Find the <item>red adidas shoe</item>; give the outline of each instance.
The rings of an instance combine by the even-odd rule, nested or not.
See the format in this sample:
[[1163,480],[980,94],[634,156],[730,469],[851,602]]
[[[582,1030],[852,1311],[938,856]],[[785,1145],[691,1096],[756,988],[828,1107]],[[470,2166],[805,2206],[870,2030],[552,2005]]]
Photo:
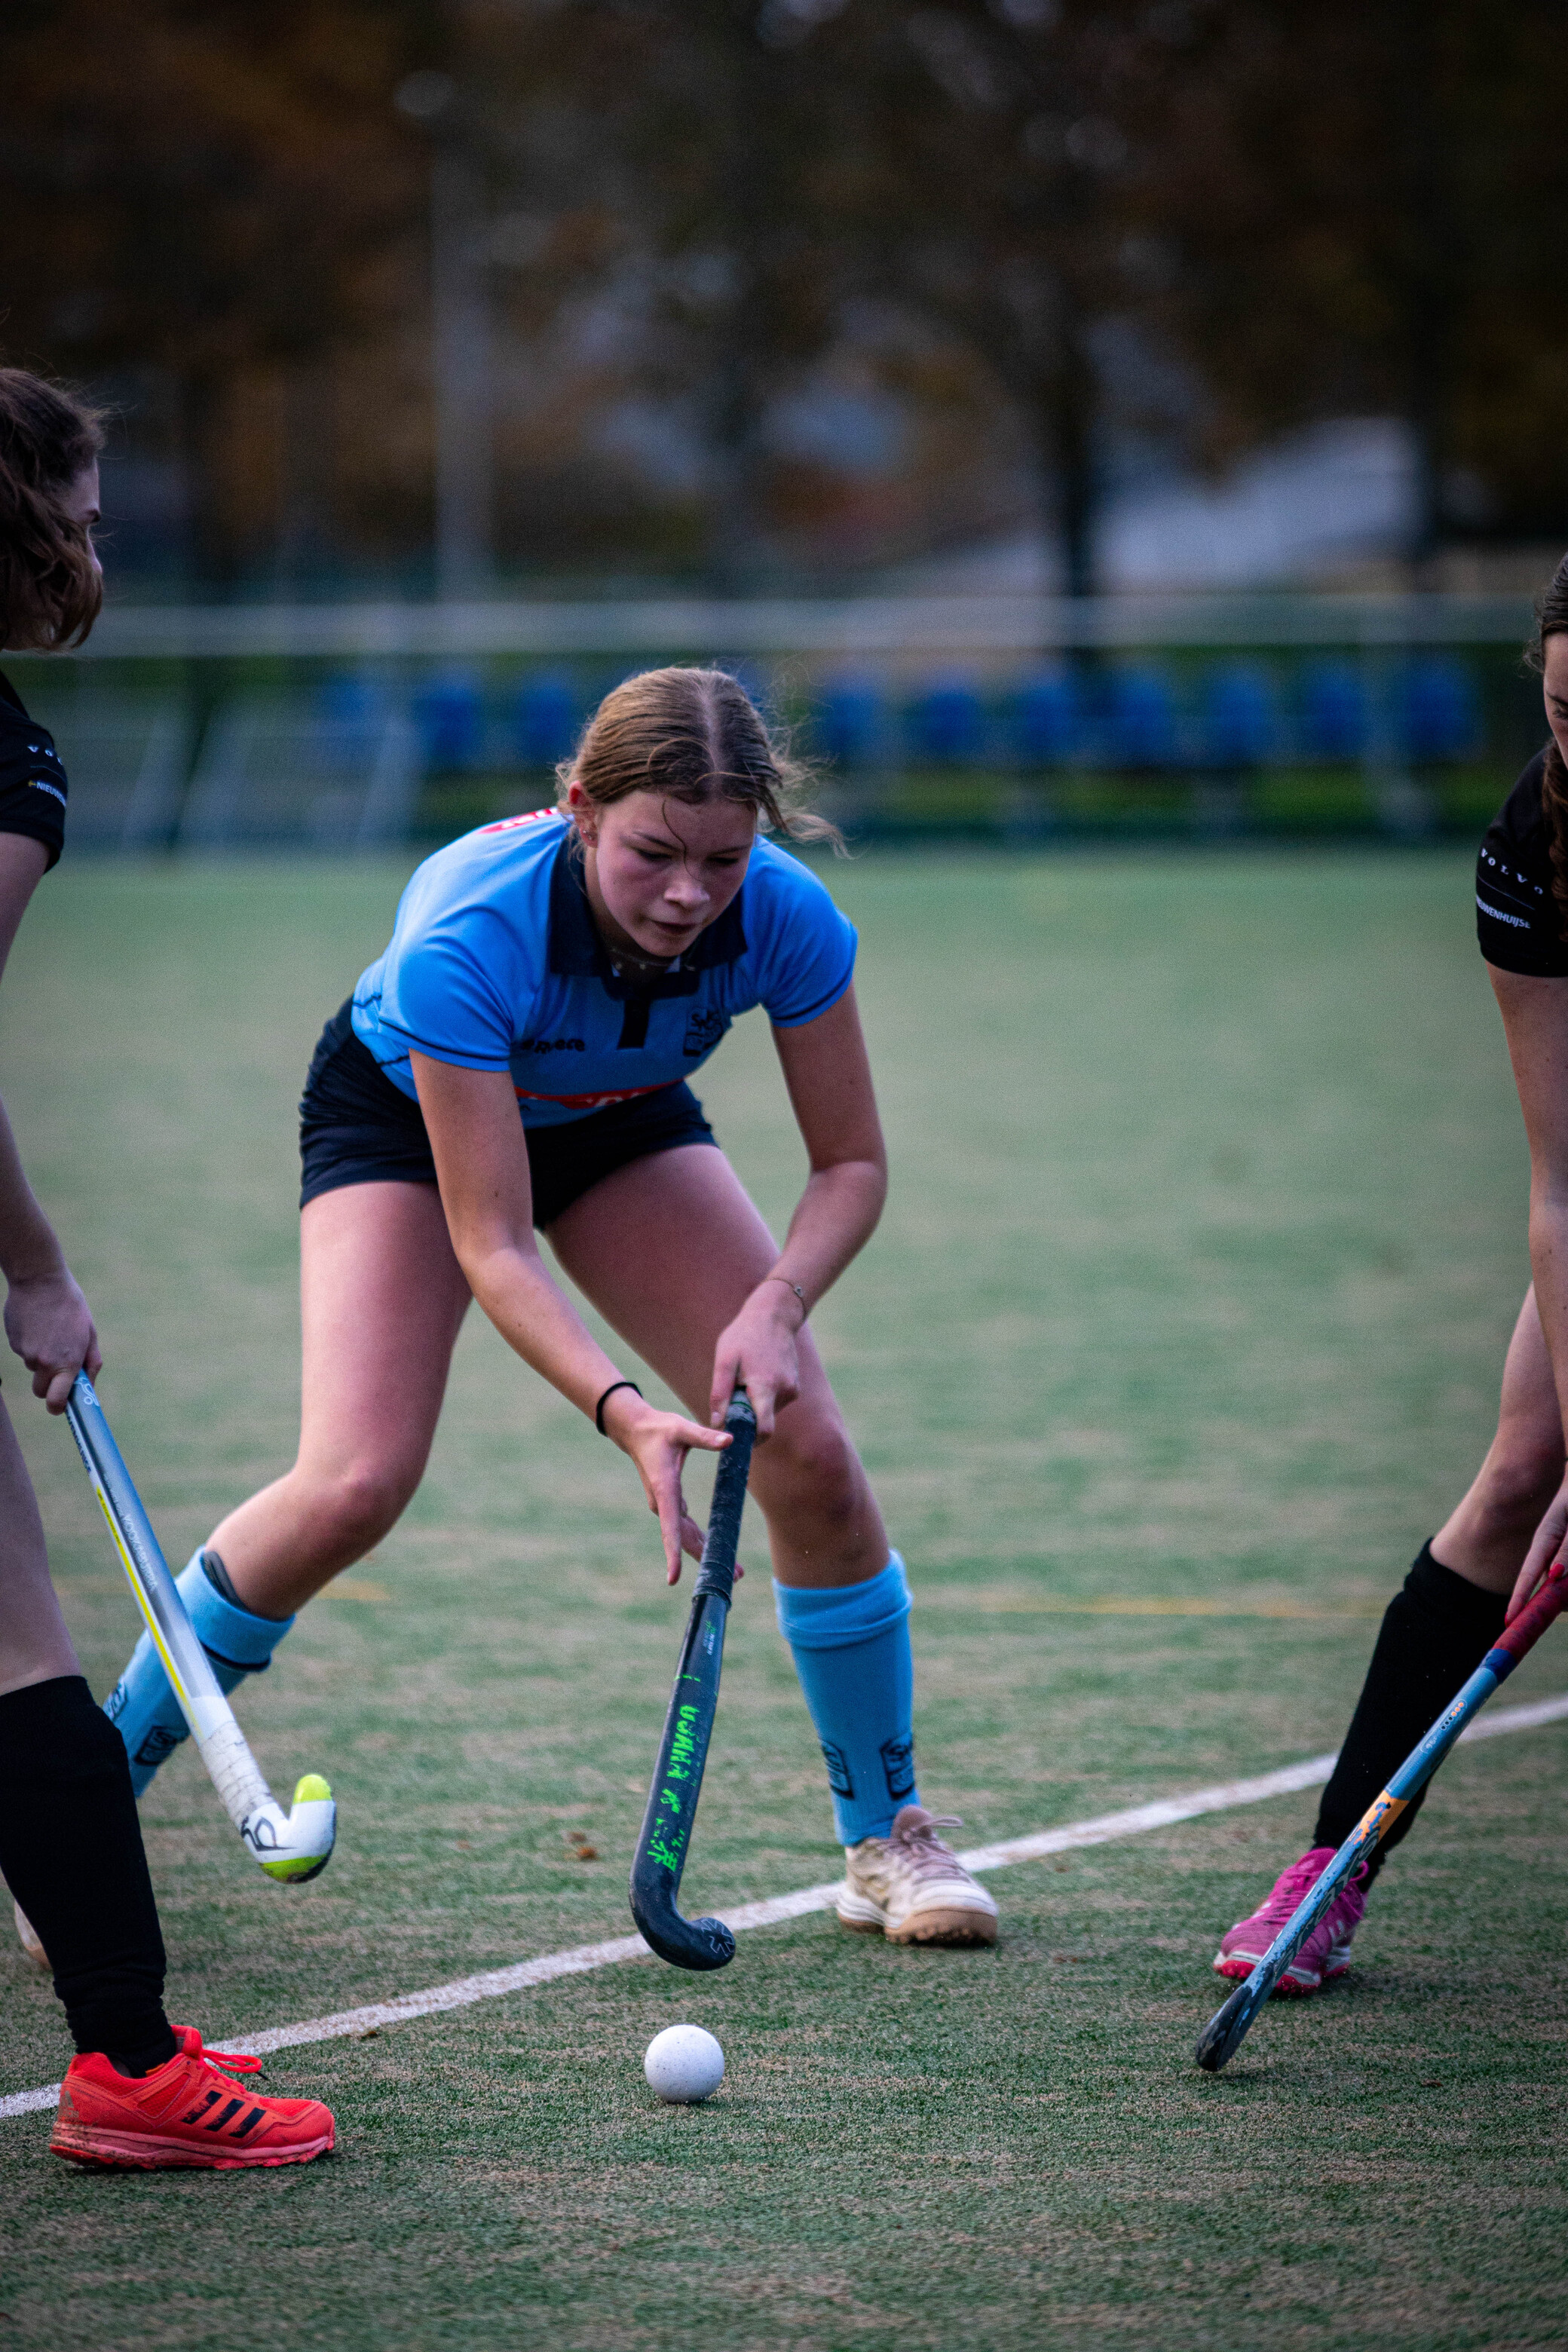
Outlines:
[[174,2026],[177,2054],[145,2076],[135,2079],[121,2074],[103,2053],[79,2054],[63,2081],[50,2151],[67,2158],[117,2167],[235,2168],[302,2163],[333,2148],[336,2129],[331,2110],[318,2101],[280,2099],[237,2088],[231,2076],[259,2072],[260,2059],[204,2049],[197,2029]]

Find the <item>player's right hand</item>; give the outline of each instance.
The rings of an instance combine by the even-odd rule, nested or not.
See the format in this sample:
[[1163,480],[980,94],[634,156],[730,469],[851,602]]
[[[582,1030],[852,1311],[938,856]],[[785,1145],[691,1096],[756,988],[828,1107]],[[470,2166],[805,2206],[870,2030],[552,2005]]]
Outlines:
[[5,1329],[10,1344],[32,1374],[33,1394],[44,1400],[50,1413],[63,1414],[76,1374],[84,1370],[95,1380],[103,1361],[92,1317],[81,1289],[63,1262],[47,1274],[11,1278],[4,1312]]
[[1543,1576],[1563,1551],[1568,1537],[1568,1479],[1565,1480],[1536,1530],[1508,1604],[1506,1622],[1510,1623],[1527,1604]]
[[603,1412],[606,1433],[631,1457],[641,1477],[651,1510],[658,1517],[664,1543],[668,1584],[679,1581],[682,1550],[700,1559],[704,1535],[686,1507],[680,1477],[689,1450],[723,1451],[732,1443],[730,1434],[648,1405],[631,1390],[623,1388],[607,1401]]

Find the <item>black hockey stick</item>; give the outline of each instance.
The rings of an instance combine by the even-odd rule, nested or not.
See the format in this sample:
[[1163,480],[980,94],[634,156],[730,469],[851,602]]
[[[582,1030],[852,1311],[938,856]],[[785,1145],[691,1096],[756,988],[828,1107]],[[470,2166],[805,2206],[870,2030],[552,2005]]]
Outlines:
[[734,1937],[722,1922],[710,1916],[689,1921],[679,1913],[677,1898],[700,1790],[719,1694],[725,1629],[755,1429],[755,1416],[743,1389],[736,1388],[724,1421],[732,1443],[720,1456],[703,1551],[660,1748],[631,1873],[630,1901],[637,1926],[652,1949],[670,1965],[699,1971],[722,1968],[734,1957]]

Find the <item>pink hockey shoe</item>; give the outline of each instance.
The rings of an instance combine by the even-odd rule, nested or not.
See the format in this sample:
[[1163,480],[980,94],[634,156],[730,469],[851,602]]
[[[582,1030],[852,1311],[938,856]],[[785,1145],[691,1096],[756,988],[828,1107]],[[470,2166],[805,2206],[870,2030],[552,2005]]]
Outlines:
[[[1265,1902],[1254,1914],[1233,1926],[1226,1935],[1213,1965],[1215,1972],[1230,1979],[1247,1979],[1334,1856],[1332,1847],[1311,1849],[1281,1874]],[[1276,1997],[1310,1995],[1349,1969],[1351,1944],[1365,1908],[1364,1886],[1352,1881],[1343,1887],[1274,1987]]]

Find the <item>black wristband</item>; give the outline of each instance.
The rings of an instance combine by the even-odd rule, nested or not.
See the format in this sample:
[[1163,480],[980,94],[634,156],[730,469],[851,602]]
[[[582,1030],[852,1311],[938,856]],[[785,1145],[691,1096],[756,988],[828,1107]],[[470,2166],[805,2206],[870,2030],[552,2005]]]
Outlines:
[[641,1397],[642,1391],[636,1382],[629,1380],[622,1380],[610,1384],[600,1396],[595,1409],[595,1418],[596,1429],[601,1435],[607,1435],[603,1416],[605,1406],[610,1397],[621,1389],[629,1388]]

